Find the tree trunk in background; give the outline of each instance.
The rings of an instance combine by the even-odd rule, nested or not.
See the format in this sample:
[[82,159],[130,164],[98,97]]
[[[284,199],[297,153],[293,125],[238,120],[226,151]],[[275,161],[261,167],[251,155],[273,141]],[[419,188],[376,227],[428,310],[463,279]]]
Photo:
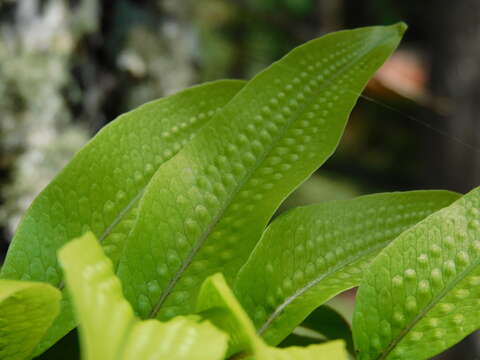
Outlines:
[[432,92],[436,101],[436,108],[445,112],[445,117],[437,119],[436,126],[441,122],[441,127],[446,129],[451,136],[473,146],[476,150],[459,142],[442,139],[439,150],[434,152],[436,162],[442,177],[440,185],[452,189],[465,192],[480,184],[480,0],[435,0],[428,9],[432,12],[432,23],[430,27],[432,51]]
[[[436,168],[433,174],[440,174],[440,179],[431,179],[431,184],[463,192],[467,192],[480,184],[480,0],[434,0],[428,8],[431,13],[430,35],[432,50],[432,93],[436,101],[436,108],[440,111],[445,111],[444,116],[438,116],[434,125],[447,130],[450,135],[472,146],[465,145],[458,141],[452,141],[442,137],[429,152],[433,155],[432,163]],[[480,355],[480,336],[477,332],[466,339],[461,343],[435,359],[468,360],[478,359]]]

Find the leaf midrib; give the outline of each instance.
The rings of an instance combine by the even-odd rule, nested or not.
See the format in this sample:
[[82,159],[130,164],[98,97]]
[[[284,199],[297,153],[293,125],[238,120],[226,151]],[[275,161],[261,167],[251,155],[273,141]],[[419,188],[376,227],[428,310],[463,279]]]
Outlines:
[[138,192],[132,199],[118,214],[112,221],[110,224],[104,231],[101,235],[98,240],[101,244],[106,238],[121,221],[134,206],[142,196],[146,188],[146,187],[151,179],[138,191]]
[[429,311],[433,308],[461,281],[468,276],[469,273],[473,271],[476,267],[480,265],[480,256],[478,259],[467,267],[447,286],[436,296],[432,299],[428,305],[405,327],[402,330],[388,345],[384,352],[380,353],[376,360],[385,360],[394,349],[403,339],[416,324],[426,316]]
[[[261,166],[278,142],[278,139],[282,138],[296,121],[305,111],[305,110],[313,101],[311,96],[311,100],[306,102],[292,119],[283,129],[281,133],[275,137],[268,148],[255,164],[255,165],[239,183],[234,189],[229,197],[216,216],[215,215],[207,228],[202,234],[196,244],[189,253],[187,257],[168,284],[160,296],[158,301],[150,313],[149,318],[156,317],[161,308],[186,270],[189,266],[223,216],[235,197],[257,169]],[[332,85],[333,80],[352,67],[363,57],[389,37],[381,38],[372,45],[365,47],[363,51],[357,56],[349,64],[345,65],[340,69],[328,80],[323,80],[323,84],[319,88],[318,93],[327,87]]]
[[349,258],[338,265],[332,268],[327,272],[319,276],[308,283],[303,287],[299,289],[292,295],[286,298],[283,303],[276,307],[275,309],[263,324],[257,332],[259,335],[263,335],[266,331],[278,317],[282,314],[286,307],[292,303],[298,298],[303,295],[309,290],[314,287],[320,282],[342,270],[344,268],[351,265],[360,260],[364,257],[368,255],[377,251],[386,246],[386,244],[393,240],[388,240],[372,247],[359,253],[354,256]]
[[[137,194],[132,197],[128,204],[121,209],[115,217],[105,229],[98,239],[99,243],[102,244],[105,239],[109,236],[116,227],[124,218],[142,197],[148,185],[152,181],[153,175],[146,181],[145,185],[141,186]],[[63,277],[57,286],[58,290],[63,290],[65,287],[65,283]],[[170,158],[165,160],[164,163],[174,157],[176,154],[175,152]],[[157,170],[162,166],[160,165]],[[205,123],[207,123],[211,120],[209,120]]]

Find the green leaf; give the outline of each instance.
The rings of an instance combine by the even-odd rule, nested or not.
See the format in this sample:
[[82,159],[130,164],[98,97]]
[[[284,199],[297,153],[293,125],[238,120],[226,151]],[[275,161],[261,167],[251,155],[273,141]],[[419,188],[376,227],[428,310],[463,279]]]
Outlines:
[[[151,102],[121,116],[103,129],[82,149],[66,167],[36,199],[26,214],[16,233],[7,255],[1,274],[1,278],[44,281],[63,288],[62,276],[57,263],[56,252],[63,244],[89,230],[95,234],[104,247],[106,253],[116,264],[122,251],[125,238],[130,231],[135,219],[137,203],[149,181],[158,167],[180,150],[211,117],[221,107],[244,85],[243,81],[220,81],[188,89],[172,96]],[[62,299],[62,312],[38,349],[37,354],[46,349],[75,326],[68,297]]]
[[0,280],[0,359],[5,360],[22,360],[30,357],[34,349],[57,315],[60,309],[60,301],[61,293],[51,285],[43,283],[7,280]]
[[340,339],[344,341],[349,352],[353,354],[354,353],[352,333],[350,325],[344,317],[331,307],[326,305],[323,305],[316,309],[286,338],[282,342],[279,346],[284,347],[294,345],[308,345],[321,342]]
[[101,247],[92,233],[88,233],[82,237],[71,241],[59,251],[59,260],[64,270],[68,288],[72,295],[80,330],[83,360],[111,360],[150,359],[188,360],[223,359],[227,346],[227,336],[207,322],[199,322],[194,318],[178,317],[165,323],[153,320],[142,321],[135,316],[131,306],[123,296],[120,281],[115,275],[111,260],[103,252]]
[[480,188],[477,188],[448,207],[435,213],[402,234],[378,255],[366,272],[358,293],[353,325],[355,345],[360,359],[407,359],[412,360],[429,358],[456,343],[469,334],[480,327]]
[[253,320],[259,332],[269,344],[276,345],[289,334],[316,308],[340,292],[359,285],[366,267],[376,254],[403,231],[432,213],[450,204],[460,196],[446,191],[413,191],[411,192],[375,194],[360,197],[355,199],[327,202],[295,209],[277,218],[268,228],[247,262],[239,273],[235,286],[235,292],[241,303]]
[[198,134],[195,138],[170,161],[164,164],[149,185],[142,200],[140,215],[126,246],[126,250],[119,266],[119,275],[124,284],[125,294],[141,317],[171,318],[176,315],[189,313],[194,307],[199,286],[206,277],[221,270],[230,283],[260,237],[267,223],[281,202],[331,155],[338,143],[349,114],[366,82],[397,46],[406,25],[399,24],[388,27],[373,27],[335,33],[312,41],[296,49],[251,80]]
[[338,360],[347,359],[347,354],[345,350],[343,341],[336,341],[318,345],[313,345],[303,348],[295,346],[283,349],[274,348],[266,345],[261,338],[257,335],[253,324],[235,297],[222,274],[218,273],[206,279],[201,287],[197,303],[197,311],[210,319],[218,327],[230,334],[229,355],[240,352],[246,356],[252,356],[256,360],[304,360],[311,359]]

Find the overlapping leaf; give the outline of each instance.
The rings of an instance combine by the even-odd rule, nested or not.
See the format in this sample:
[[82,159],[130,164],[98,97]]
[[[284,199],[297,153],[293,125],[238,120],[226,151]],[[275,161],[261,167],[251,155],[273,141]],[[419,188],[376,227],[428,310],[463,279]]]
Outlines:
[[355,101],[368,80],[396,47],[406,26],[398,24],[390,27],[373,27],[335,33],[310,42],[296,49],[251,80],[199,133],[195,138],[170,161],[164,164],[149,185],[142,200],[138,221],[129,239],[119,269],[119,275],[125,285],[126,295],[141,316],[168,319],[175,315],[188,313],[193,309],[198,288],[206,277],[218,271],[224,272],[228,282],[232,280],[258,240],[272,214],[287,195],[325,161],[335,149]]
[[480,188],[477,188],[446,208],[433,214],[415,226],[403,233],[377,256],[367,271],[358,294],[353,326],[355,343],[359,359],[364,360],[376,359],[427,359],[457,342],[480,327]]
[[43,283],[7,280],[0,280],[0,359],[5,360],[22,360],[29,357],[57,315],[60,309],[60,302],[61,292],[50,285]]
[[260,337],[256,334],[255,327],[241,306],[238,302],[221,274],[215,274],[207,279],[202,286],[199,295],[197,306],[197,310],[205,316],[210,317],[214,323],[216,325],[230,334],[230,354],[239,352],[247,357],[250,356],[256,360],[307,360],[311,359],[326,360],[347,360],[347,354],[342,341],[336,341],[318,345],[311,345],[303,348],[295,346],[283,349],[275,348],[267,346]]
[[59,253],[59,258],[65,273],[67,285],[72,295],[79,326],[82,343],[82,355],[85,360],[164,360],[210,360],[223,359],[227,346],[227,336],[207,322],[198,322],[192,318],[178,317],[165,323],[153,320],[142,321],[135,316],[130,305],[123,296],[119,279],[115,276],[111,260],[106,257],[93,234],[89,233],[64,246]]
[[364,271],[373,257],[392,240],[405,230],[432,213],[450,204],[458,198],[458,194],[445,191],[414,191],[401,193],[390,193],[369,195],[350,200],[334,201],[295,209],[276,219],[268,228],[247,262],[240,272],[235,284],[235,292],[243,306],[254,321],[256,327],[269,344],[277,344],[289,334],[316,308],[335,295],[360,283]]
[[[96,234],[108,255],[116,265],[123,248],[123,243],[133,224],[136,205],[145,187],[158,167],[177,153],[214,114],[222,106],[244,85],[243,81],[220,81],[188,89],[172,96],[151,102],[123,115],[100,131],[91,142],[84,147],[67,166],[37,198],[27,212],[14,237],[1,272],[1,278],[44,281],[62,287],[62,280],[56,257],[56,250],[71,239],[89,230]],[[62,303],[62,312],[37,352],[44,350],[75,326],[69,302],[66,297]]]

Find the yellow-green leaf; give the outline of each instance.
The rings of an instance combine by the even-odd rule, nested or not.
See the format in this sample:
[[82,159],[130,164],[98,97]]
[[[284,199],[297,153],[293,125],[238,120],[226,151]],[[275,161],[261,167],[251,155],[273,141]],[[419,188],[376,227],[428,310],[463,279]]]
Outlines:
[[200,290],[197,306],[197,310],[204,316],[210,319],[216,325],[225,331],[230,335],[229,354],[241,353],[256,360],[308,360],[312,359],[321,360],[347,360],[348,358],[344,342],[339,340],[317,345],[310,345],[306,347],[300,347],[294,346],[283,349],[271,347],[265,344],[259,335],[257,335],[255,328],[252,322],[237,300],[221,274],[216,274],[205,280]]
[[60,300],[61,292],[49,284],[43,283],[7,280],[0,280],[0,359],[5,360],[23,360],[31,357],[33,351],[50,326],[60,310]]
[[123,296],[120,282],[114,273],[111,260],[104,254],[101,247],[91,232],[72,241],[59,250],[59,259],[65,274],[67,286],[72,295],[81,337],[82,351],[82,358],[86,360],[202,360],[218,360],[223,359],[227,344],[227,336],[208,322],[201,322],[194,318],[178,317],[164,323],[154,319],[143,321],[135,316],[129,303]]

